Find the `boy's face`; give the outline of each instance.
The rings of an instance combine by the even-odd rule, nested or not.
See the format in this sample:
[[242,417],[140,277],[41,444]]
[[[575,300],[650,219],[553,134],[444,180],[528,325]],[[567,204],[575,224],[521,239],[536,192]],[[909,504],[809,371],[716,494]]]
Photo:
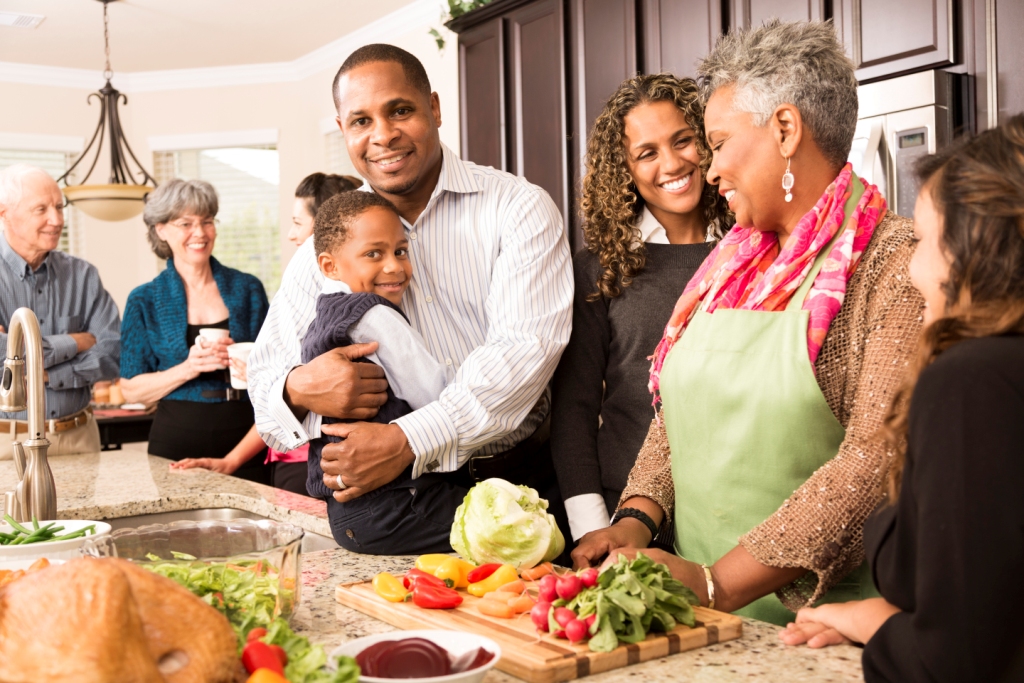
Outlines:
[[355,292],[376,293],[398,306],[412,276],[412,265],[408,255],[408,242],[401,222],[396,214],[382,207],[371,207],[358,215],[350,224],[347,239],[330,252],[318,254],[318,262],[324,275],[330,279],[343,281]]

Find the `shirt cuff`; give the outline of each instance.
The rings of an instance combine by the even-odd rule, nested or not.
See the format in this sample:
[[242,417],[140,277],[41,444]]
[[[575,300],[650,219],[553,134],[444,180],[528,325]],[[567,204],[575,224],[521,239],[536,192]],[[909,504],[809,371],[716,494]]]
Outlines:
[[272,384],[269,392],[267,405],[270,418],[280,428],[283,443],[287,446],[287,450],[292,450],[308,442],[310,437],[302,422],[298,420],[283,397],[288,373],[286,373]]
[[437,400],[420,409],[394,420],[391,424],[397,424],[403,431],[415,456],[413,467],[412,478],[416,478],[424,473],[437,471],[450,472],[458,469],[458,433],[447,413]]
[[589,532],[608,527],[610,520],[603,495],[596,493],[587,493],[565,499],[564,504],[569,521],[570,531],[574,542]]
[[75,388],[74,378],[74,372],[70,363],[65,362],[51,367],[46,370],[47,376],[47,385],[52,390],[66,390]]
[[77,355],[78,349],[77,341],[70,335],[60,334],[54,335],[47,335],[46,340],[49,344],[51,348],[53,356],[53,361],[50,367],[69,361]]

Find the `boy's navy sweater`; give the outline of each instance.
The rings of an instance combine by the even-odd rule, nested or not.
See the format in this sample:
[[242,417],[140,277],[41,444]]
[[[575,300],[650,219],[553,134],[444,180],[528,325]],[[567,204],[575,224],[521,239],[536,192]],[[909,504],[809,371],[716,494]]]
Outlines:
[[[370,293],[351,293],[340,292],[320,295],[316,304],[316,315],[302,342],[302,362],[307,363],[330,350],[353,344],[347,331],[360,320],[364,314],[374,306],[383,305],[390,307],[405,316],[401,309],[383,297]],[[340,443],[340,438],[324,434],[319,438],[311,440],[308,461],[307,491],[313,496],[322,499],[331,498],[334,492],[323,483],[324,474],[320,464],[321,454],[324,443]],[[389,386],[387,390],[388,401],[380,407],[378,414],[367,421],[386,424],[410,412],[411,408],[405,401],[397,398]],[[324,417],[321,424],[352,422],[352,420]],[[360,358],[358,362],[372,362]],[[378,340],[383,344],[387,340]]]

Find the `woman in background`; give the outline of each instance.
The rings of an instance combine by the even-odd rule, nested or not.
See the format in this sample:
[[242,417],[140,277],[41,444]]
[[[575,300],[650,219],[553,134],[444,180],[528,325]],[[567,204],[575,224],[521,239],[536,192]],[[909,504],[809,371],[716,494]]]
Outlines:
[[659,339],[677,298],[729,223],[725,201],[703,178],[711,159],[703,134],[703,110],[695,81],[659,74],[634,77],[622,83],[597,119],[589,138],[582,198],[583,228],[587,245],[574,256],[575,293],[572,335],[554,376],[551,439],[552,453],[574,540],[608,524],[645,437],[651,412],[647,383],[650,354]]
[[914,367],[887,420],[889,442],[897,452],[888,477],[889,503],[865,524],[867,554],[881,598],[801,610],[781,636],[784,642],[815,647],[842,642],[864,643],[863,666],[867,682],[1024,681],[1024,625],[1017,616],[1024,611],[1024,495],[1024,271],[1024,116],[1018,115],[1000,128],[986,131],[969,143],[925,160],[919,170],[921,189],[915,209],[914,231],[917,244],[910,266],[910,279],[925,298],[924,330]]
[[[159,403],[149,435],[149,453],[177,461],[187,458],[208,458],[209,468],[261,483],[270,483],[270,472],[260,458],[253,459],[266,448],[254,428],[254,413],[246,391],[229,387],[227,347],[235,342],[254,341],[270,307],[262,283],[252,275],[221,265],[212,255],[217,234],[215,218],[219,206],[215,190],[207,181],[175,179],[161,185],[148,197],[143,215],[151,245],[157,256],[168,260],[166,269],[152,281],[132,290],[125,307],[121,347],[121,388],[127,402]],[[229,335],[208,343],[202,340],[199,330],[205,327],[229,330]]]
[[295,246],[300,246],[312,235],[316,214],[323,202],[341,192],[355,190],[363,184],[362,180],[356,177],[316,172],[304,178],[299,184],[295,192],[295,200],[293,204],[292,221],[287,237]]

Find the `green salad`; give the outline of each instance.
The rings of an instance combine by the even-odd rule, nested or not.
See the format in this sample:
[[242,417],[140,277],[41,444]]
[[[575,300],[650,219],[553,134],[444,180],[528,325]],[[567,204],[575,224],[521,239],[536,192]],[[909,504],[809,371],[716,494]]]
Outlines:
[[336,671],[327,670],[328,657],[322,645],[313,645],[306,637],[296,634],[284,619],[275,617],[275,609],[279,601],[293,604],[295,594],[294,587],[280,585],[278,569],[265,560],[240,560],[233,562],[204,562],[184,553],[172,552],[176,560],[168,561],[153,555],[146,556],[151,563],[142,565],[151,571],[176,581],[226,617],[236,632],[240,653],[250,631],[256,628],[266,628],[264,642],[282,647],[289,656],[284,675],[290,683],[356,683],[360,670],[351,657],[338,657]]

